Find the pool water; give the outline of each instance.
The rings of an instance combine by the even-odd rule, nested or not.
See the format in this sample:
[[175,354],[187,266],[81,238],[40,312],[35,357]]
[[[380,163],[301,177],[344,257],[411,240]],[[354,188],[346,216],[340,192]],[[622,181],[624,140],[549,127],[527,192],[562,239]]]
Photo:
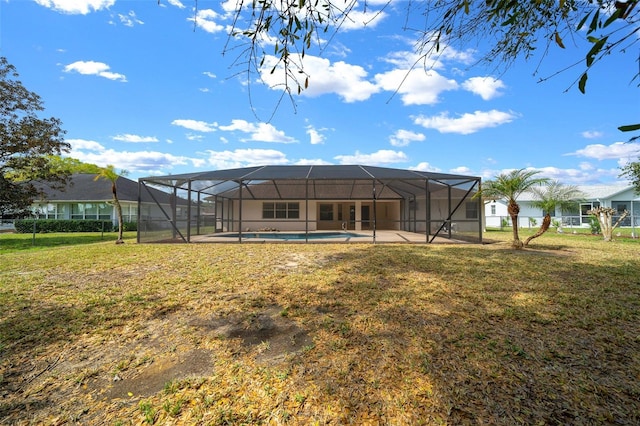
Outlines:
[[[303,240],[307,239],[312,240],[320,239],[341,238],[364,237],[365,235],[355,233],[335,231],[337,232],[315,232],[306,234],[303,232],[296,233],[286,232],[256,232],[242,233],[242,239],[267,239],[290,240]],[[238,238],[238,233],[233,234],[227,234],[226,237],[231,237]]]

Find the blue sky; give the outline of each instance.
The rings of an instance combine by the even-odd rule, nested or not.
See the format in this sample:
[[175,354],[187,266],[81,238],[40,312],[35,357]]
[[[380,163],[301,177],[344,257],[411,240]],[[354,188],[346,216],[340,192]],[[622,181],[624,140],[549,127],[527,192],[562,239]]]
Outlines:
[[309,76],[309,88],[292,100],[280,98],[281,73],[247,74],[239,40],[228,45],[227,30],[232,21],[226,2],[199,0],[197,13],[191,0],[103,0],[0,0],[0,54],[17,67],[23,85],[42,96],[47,115],[60,118],[72,148],[70,156],[88,162],[128,170],[130,178],[270,164],[361,164],[482,176],[485,180],[514,167],[539,169],[542,175],[571,185],[617,182],[621,165],[640,156],[640,143],[626,143],[631,136],[617,131],[617,126],[640,122],[640,88],[631,78],[637,72],[640,49],[636,43],[628,52],[611,56],[590,72],[586,95],[571,86],[583,69],[579,66],[539,83],[585,55],[579,39],[566,41],[567,49],[553,48],[546,59],[520,60],[506,71],[475,64],[485,46],[478,42],[459,50],[452,47],[428,63],[429,69],[409,71],[415,57],[412,49],[416,34],[403,30],[407,2],[394,2],[380,13],[374,0],[367,9],[356,9],[357,15],[329,42],[323,41],[322,56],[314,49],[305,56],[305,68]]

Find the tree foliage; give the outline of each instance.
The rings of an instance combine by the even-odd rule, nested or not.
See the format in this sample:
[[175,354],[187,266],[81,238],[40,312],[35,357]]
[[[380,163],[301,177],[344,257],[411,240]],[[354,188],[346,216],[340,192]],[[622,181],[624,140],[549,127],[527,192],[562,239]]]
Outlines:
[[[571,43],[585,50],[582,63],[576,82],[580,91],[585,92],[589,70],[604,58],[614,53],[624,52],[640,40],[637,35],[640,16],[639,0],[547,0],[525,1],[497,0],[420,0],[402,3],[361,0],[237,0],[232,32],[229,41],[240,41],[242,47],[239,62],[247,66],[247,72],[259,71],[267,65],[272,74],[278,69],[285,74],[284,89],[287,93],[300,92],[309,86],[309,78],[304,69],[304,57],[314,46],[321,52],[347,22],[362,19],[359,8],[378,10],[381,15],[385,8],[406,7],[405,25],[397,30],[409,33],[416,39],[416,52],[424,59],[440,54],[449,46],[462,47],[479,44],[478,40],[489,44],[488,51],[484,52],[480,62],[509,66],[519,58],[529,58],[538,53],[544,58],[551,48],[565,49]],[[621,126],[621,130],[630,130],[637,125]],[[378,16],[374,14],[366,18],[372,21]],[[638,80],[640,71],[630,78]],[[228,45],[226,51],[239,47]],[[267,56],[277,59],[265,62]]]
[[546,178],[535,178],[539,171],[520,169],[498,175],[495,179],[486,181],[476,196],[480,196],[486,199],[505,199],[508,203],[508,212],[512,221],[513,236],[512,247],[515,249],[521,249],[523,244],[519,237],[518,226],[518,216],[520,211],[520,207],[517,202],[517,198],[524,193],[530,191],[534,186],[546,184],[549,180]]
[[38,194],[35,183],[43,183],[55,188],[63,188],[69,177],[69,173],[51,166],[52,155],[59,155],[70,150],[70,145],[64,141],[60,120],[55,118],[40,118],[37,114],[45,109],[38,95],[26,89],[19,80],[15,67],[7,62],[6,58],[0,56],[0,214],[19,214],[25,212]]
[[632,184],[634,187],[636,193],[640,194],[640,162],[630,162],[622,168],[621,177],[625,177],[631,180]]
[[549,229],[551,222],[551,214],[555,212],[557,208],[564,210],[568,210],[576,206],[580,200],[585,199],[585,194],[574,185],[565,185],[557,181],[550,181],[542,186],[532,186],[529,190],[534,199],[532,206],[542,209],[545,215],[542,224],[536,233],[528,237],[524,243],[525,247],[534,239],[542,235]]

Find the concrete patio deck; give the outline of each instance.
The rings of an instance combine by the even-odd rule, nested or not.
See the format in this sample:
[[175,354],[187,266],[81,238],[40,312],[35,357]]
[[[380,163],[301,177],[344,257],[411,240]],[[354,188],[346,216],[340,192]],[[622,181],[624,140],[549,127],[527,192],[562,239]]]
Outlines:
[[[278,239],[271,235],[267,238],[251,237],[253,238],[242,238],[242,243],[311,243],[315,244],[320,243],[373,243],[373,231],[348,231],[344,237],[340,236],[325,238],[314,238],[314,234],[323,233],[328,231],[310,231],[308,239]],[[423,234],[404,231],[388,230],[377,230],[375,236],[375,243],[402,243],[423,244],[427,243],[432,239],[431,235],[427,241],[427,236]],[[212,234],[192,236],[191,243],[240,243],[237,232],[225,232]],[[469,242],[465,241],[440,237],[436,237],[432,243],[445,244],[469,244]],[[282,234],[304,234],[304,231],[288,232],[282,232]],[[267,234],[279,234],[276,232],[263,232]],[[259,232],[252,231],[248,234],[259,234]],[[356,234],[359,236],[352,236]]]

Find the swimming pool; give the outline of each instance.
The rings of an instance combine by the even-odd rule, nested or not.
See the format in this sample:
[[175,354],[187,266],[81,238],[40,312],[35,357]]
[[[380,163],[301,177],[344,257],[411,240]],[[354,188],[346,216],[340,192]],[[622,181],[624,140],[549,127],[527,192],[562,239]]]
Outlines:
[[[336,232],[312,232],[307,234],[303,232],[248,232],[242,233],[242,239],[262,239],[287,240],[303,240],[307,239],[312,240],[322,239],[341,238],[366,237],[365,235],[349,232],[334,231]],[[239,238],[238,232],[233,234],[225,234],[224,237]]]

